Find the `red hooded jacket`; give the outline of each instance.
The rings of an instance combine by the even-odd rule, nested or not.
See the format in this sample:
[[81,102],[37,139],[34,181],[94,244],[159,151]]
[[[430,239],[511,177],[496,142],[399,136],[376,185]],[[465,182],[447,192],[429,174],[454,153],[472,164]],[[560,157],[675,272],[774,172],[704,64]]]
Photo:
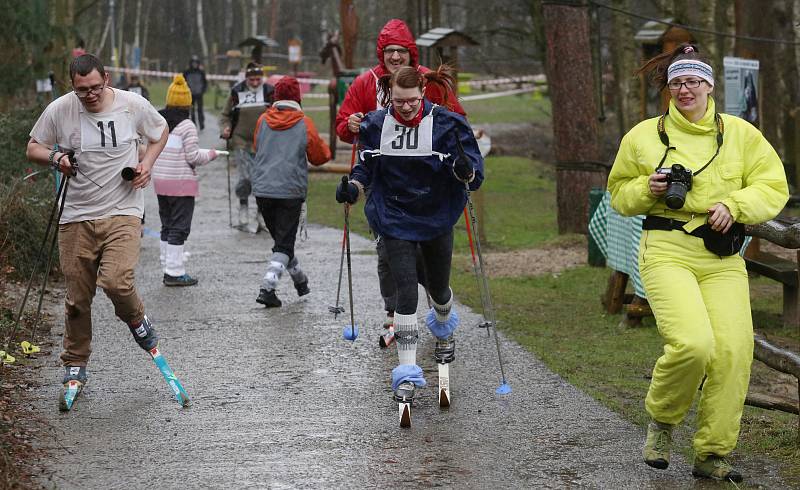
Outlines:
[[[422,74],[431,70],[418,64],[418,50],[413,36],[409,28],[402,20],[392,19],[382,29],[377,40],[376,53],[379,63],[370,70],[356,77],[346,94],[336,118],[336,132],[340,139],[348,143],[353,143],[357,134],[350,132],[347,126],[348,119],[351,114],[359,112],[365,114],[380,108],[377,98],[377,80],[384,75],[389,73],[383,62],[383,49],[389,45],[399,45],[408,49],[410,57],[410,66],[416,67]],[[444,106],[453,111],[465,116],[465,111],[458,101],[456,94],[449,92],[448,97],[448,103],[444,104],[443,90],[436,84],[426,85],[425,98],[436,104]]]

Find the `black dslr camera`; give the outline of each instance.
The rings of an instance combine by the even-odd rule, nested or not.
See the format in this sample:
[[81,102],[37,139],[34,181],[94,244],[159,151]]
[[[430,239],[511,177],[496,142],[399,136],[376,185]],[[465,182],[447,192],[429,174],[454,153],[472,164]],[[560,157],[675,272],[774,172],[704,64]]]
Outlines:
[[664,197],[667,206],[672,209],[679,209],[684,206],[687,192],[691,190],[693,172],[680,164],[674,164],[669,168],[661,168],[657,170],[657,174],[667,175],[666,181],[668,185],[666,193]]

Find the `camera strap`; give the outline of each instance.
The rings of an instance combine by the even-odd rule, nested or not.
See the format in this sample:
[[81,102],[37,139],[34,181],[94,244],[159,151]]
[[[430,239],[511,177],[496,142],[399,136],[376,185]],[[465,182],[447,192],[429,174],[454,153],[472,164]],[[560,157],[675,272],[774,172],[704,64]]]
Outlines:
[[[669,108],[659,119],[657,123],[657,130],[661,141],[666,147],[665,151],[656,169],[659,170],[663,165],[670,150],[674,150],[677,148],[670,145],[669,137],[665,129],[665,120],[669,113]],[[720,114],[715,112],[714,118],[717,127],[716,142],[716,151],[709,161],[693,174],[696,176],[708,167],[718,155],[723,142],[724,124]]]

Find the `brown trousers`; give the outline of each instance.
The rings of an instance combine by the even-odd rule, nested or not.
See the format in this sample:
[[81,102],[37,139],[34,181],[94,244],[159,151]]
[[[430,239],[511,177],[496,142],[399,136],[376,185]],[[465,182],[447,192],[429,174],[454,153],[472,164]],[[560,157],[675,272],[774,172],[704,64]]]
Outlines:
[[60,261],[66,284],[65,313],[65,330],[61,358],[64,366],[86,366],[91,353],[92,325],[91,306],[97,287],[101,287],[114,305],[116,315],[127,325],[139,325],[144,318],[144,307],[135,289],[134,269],[138,261],[142,226],[140,218],[133,216],[114,216],[109,218],[63,224],[59,225],[59,243]]

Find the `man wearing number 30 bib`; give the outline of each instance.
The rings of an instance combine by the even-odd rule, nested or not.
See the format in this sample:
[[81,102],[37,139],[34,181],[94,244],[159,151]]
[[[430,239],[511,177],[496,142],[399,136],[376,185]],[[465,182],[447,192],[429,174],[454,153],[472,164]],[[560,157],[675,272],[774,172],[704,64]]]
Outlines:
[[[134,269],[138,261],[144,203],[142,190],[150,181],[150,170],[168,139],[167,123],[148,101],[135,93],[115,89],[108,86],[108,77],[100,60],[90,53],[74,58],[69,68],[73,91],[53,101],[44,111],[31,131],[26,155],[30,161],[51,166],[68,178],[59,228],[59,245],[60,261],[66,283],[65,318],[62,359],[65,369],[64,383],[77,380],[82,384],[87,380],[86,367],[91,351],[92,328],[91,305],[97,286],[101,287],[114,304],[116,314],[129,328],[139,346],[148,351],[156,346],[158,339],[135,288]],[[140,136],[150,143],[139,162],[137,147]],[[134,179],[128,182],[120,176],[124,167],[134,168]],[[67,156],[74,152],[74,164]]]
[[394,319],[395,334],[400,364],[392,371],[392,385],[396,400],[406,403],[413,399],[415,387],[426,385],[421,370],[416,363],[416,346],[419,333],[416,314],[418,301],[416,257],[418,246],[422,254],[427,286],[433,305],[427,316],[427,325],[437,340],[434,356],[439,363],[449,363],[454,357],[453,333],[458,323],[449,282],[453,241],[453,227],[460,217],[467,200],[465,185],[476,191],[483,179],[483,161],[471,129],[464,117],[422,98],[427,86],[434,84],[452,94],[453,79],[449,67],[444,66],[424,74],[412,67],[403,67],[380,80],[385,99],[381,105],[388,108],[370,112],[360,124],[359,140],[361,147],[359,163],[353,169],[350,182],[342,182],[337,190],[336,201],[353,203],[366,194],[365,213],[372,229],[383,243],[397,290],[397,301]]

